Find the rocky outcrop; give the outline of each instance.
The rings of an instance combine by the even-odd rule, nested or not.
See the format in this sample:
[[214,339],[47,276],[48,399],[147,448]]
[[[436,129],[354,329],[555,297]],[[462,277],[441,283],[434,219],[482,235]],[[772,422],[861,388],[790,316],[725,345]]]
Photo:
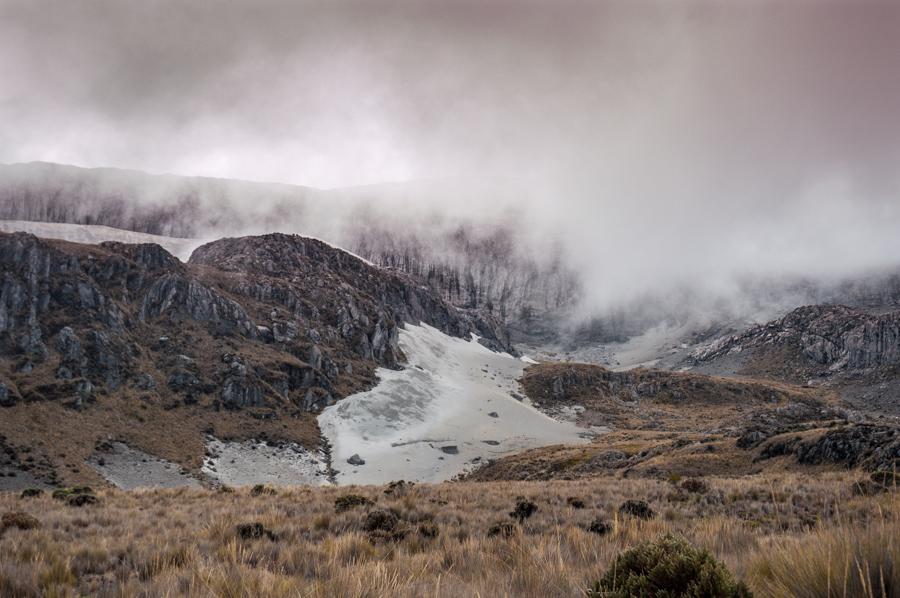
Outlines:
[[699,349],[691,356],[694,363],[709,362],[726,355],[740,353],[748,349],[778,347],[783,347],[794,350],[812,365],[823,366],[831,371],[861,369],[895,365],[900,364],[900,311],[885,313],[874,313],[839,305],[822,305],[798,308],[779,320],[754,327],[741,334],[722,338],[707,346]]
[[860,467],[873,471],[893,472],[900,464],[900,428],[893,426],[862,424],[854,425],[850,424],[827,431],[809,440],[798,436],[780,437],[763,446],[759,456],[760,460],[786,455],[794,455],[799,463],[808,465],[837,464],[849,468]]
[[179,274],[165,274],[156,280],[145,293],[140,307],[140,320],[147,320],[155,317],[166,316],[175,319],[185,318],[212,324],[219,333],[236,333],[249,338],[254,338],[257,334],[257,328],[243,307],[238,303],[197,282]]
[[640,368],[624,371],[613,371],[593,364],[545,363],[529,367],[522,379],[523,386],[528,396],[545,404],[583,404],[610,399],[629,402],[645,399],[674,404],[735,404],[751,402],[777,402],[787,397],[786,393],[765,385],[693,374]]
[[397,326],[401,323],[426,323],[452,336],[467,337],[475,333],[488,348],[512,351],[508,336],[500,322],[477,312],[457,308],[444,301],[425,285],[399,272],[376,268],[363,260],[320,241],[295,235],[272,234],[263,236],[224,239],[199,247],[191,257],[190,264],[210,266],[238,275],[229,279],[227,286],[230,292],[251,297],[258,301],[278,303],[294,315],[314,320],[322,319],[334,326],[342,337],[349,340],[360,357],[389,365],[398,361]]
[[267,417],[319,411],[343,396],[374,384],[375,366],[398,367],[403,357],[397,343],[402,322],[425,322],[455,335],[480,334],[498,348],[502,344],[491,323],[452,307],[402,275],[380,269],[319,241],[284,234],[225,240],[202,246],[187,266],[157,245],[109,243],[93,246],[46,240],[19,233],[0,235],[0,377],[0,406],[24,401],[57,400],[76,408],[89,408],[98,396],[133,396],[171,408],[191,406],[233,410],[266,410],[256,414]]

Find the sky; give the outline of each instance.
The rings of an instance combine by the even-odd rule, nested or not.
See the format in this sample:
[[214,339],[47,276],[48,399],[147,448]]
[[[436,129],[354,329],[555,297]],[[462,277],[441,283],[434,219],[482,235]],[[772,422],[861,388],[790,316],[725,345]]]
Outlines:
[[[600,301],[642,292],[652,283],[700,278],[725,288],[745,272],[839,274],[898,262],[900,251],[900,2],[789,0],[530,2],[508,0],[316,2],[236,1],[0,0],[0,163],[41,160],[88,166],[115,166],[149,171],[285,182],[327,188],[411,180],[493,181],[539,226],[557,231]],[[459,194],[473,210],[492,199],[481,193],[466,197],[464,184]]]

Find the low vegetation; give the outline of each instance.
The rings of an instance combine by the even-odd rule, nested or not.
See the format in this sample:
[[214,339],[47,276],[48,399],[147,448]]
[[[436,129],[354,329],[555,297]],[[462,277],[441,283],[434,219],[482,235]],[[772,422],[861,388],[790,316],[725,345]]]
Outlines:
[[[385,494],[386,487],[322,488],[297,487],[253,495],[252,488],[237,488],[232,492],[184,489],[125,492],[105,489],[79,495],[96,497],[97,501],[75,509],[48,493],[23,498],[19,493],[0,494],[0,514],[4,522],[0,543],[0,595],[14,597],[47,596],[152,596],[175,595],[222,596],[502,596],[533,597],[626,595],[635,588],[647,588],[641,564],[651,552],[672,570],[734,592],[730,594],[688,593],[679,576],[665,595],[746,595],[743,588],[757,596],[893,596],[900,581],[900,493],[892,489],[868,495],[852,491],[855,482],[869,475],[851,471],[810,475],[791,473],[735,478],[707,478],[687,491],[666,480],[613,478],[553,482],[468,482],[404,485],[404,491]],[[343,502],[354,503],[353,508],[335,511]],[[646,519],[642,503],[655,515]]]

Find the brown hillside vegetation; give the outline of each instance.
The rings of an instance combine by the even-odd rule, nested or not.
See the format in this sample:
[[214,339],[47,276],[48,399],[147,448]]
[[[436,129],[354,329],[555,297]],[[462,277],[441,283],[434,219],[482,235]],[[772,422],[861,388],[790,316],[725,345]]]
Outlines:
[[772,472],[844,469],[861,466],[871,470],[891,470],[900,458],[900,428],[895,424],[852,423],[835,395],[825,390],[759,380],[737,380],[696,374],[640,369],[616,373],[596,365],[544,363],[528,367],[522,379],[523,389],[538,407],[553,415],[574,416],[584,426],[609,426],[613,431],[598,435],[589,445],[539,447],[490,462],[467,476],[472,480],[529,480],[578,479],[601,475],[644,476],[657,477],[719,475],[734,476]]
[[[220,491],[178,489],[135,492],[78,490],[66,495],[25,497],[10,493],[0,495],[0,513],[13,513],[0,538],[0,596],[148,596],[171,595],[218,596],[470,596],[565,597],[581,595],[604,575],[618,554],[670,532],[709,552],[759,596],[892,596],[900,584],[900,527],[898,494],[885,489],[873,496],[853,490],[862,473],[848,472],[812,476],[792,474],[675,482],[646,479],[599,479],[552,483],[454,483],[382,487],[265,489]],[[69,496],[96,496],[78,508]]]

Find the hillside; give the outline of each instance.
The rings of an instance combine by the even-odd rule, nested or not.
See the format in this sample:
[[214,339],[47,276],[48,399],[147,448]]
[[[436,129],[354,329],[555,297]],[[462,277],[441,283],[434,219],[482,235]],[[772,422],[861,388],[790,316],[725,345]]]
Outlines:
[[119,442],[197,473],[211,437],[238,441],[261,440],[313,450],[320,446],[316,414],[342,397],[375,385],[375,367],[395,368],[403,358],[397,340],[402,323],[426,323],[450,335],[468,337],[474,332],[490,347],[509,348],[499,324],[451,306],[404,275],[379,269],[322,242],[288,235],[227,239],[202,246],[185,265],[159,246],[106,243],[94,247],[18,234],[0,234],[0,261],[3,271],[0,306],[0,433],[7,458],[2,471],[21,476],[19,486],[33,478],[44,483],[98,481],[94,468],[85,466],[99,448]]
[[835,392],[763,380],[752,380],[643,369],[614,372],[596,365],[543,363],[527,368],[522,379],[524,391],[537,407],[558,417],[567,417],[585,426],[607,426],[613,431],[597,436],[588,445],[542,447],[492,461],[467,476],[472,480],[520,480],[587,479],[603,476],[679,477],[716,475],[735,476],[788,471],[816,471],[862,467],[875,471],[891,471],[900,458],[900,426],[896,421],[868,418],[844,405]]
[[799,308],[776,320],[750,328],[741,333],[720,338],[695,350],[686,362],[696,371],[760,377],[834,389],[858,409],[872,412],[900,415],[900,403],[896,400],[900,389],[900,312],[895,307],[863,308],[825,304]]

